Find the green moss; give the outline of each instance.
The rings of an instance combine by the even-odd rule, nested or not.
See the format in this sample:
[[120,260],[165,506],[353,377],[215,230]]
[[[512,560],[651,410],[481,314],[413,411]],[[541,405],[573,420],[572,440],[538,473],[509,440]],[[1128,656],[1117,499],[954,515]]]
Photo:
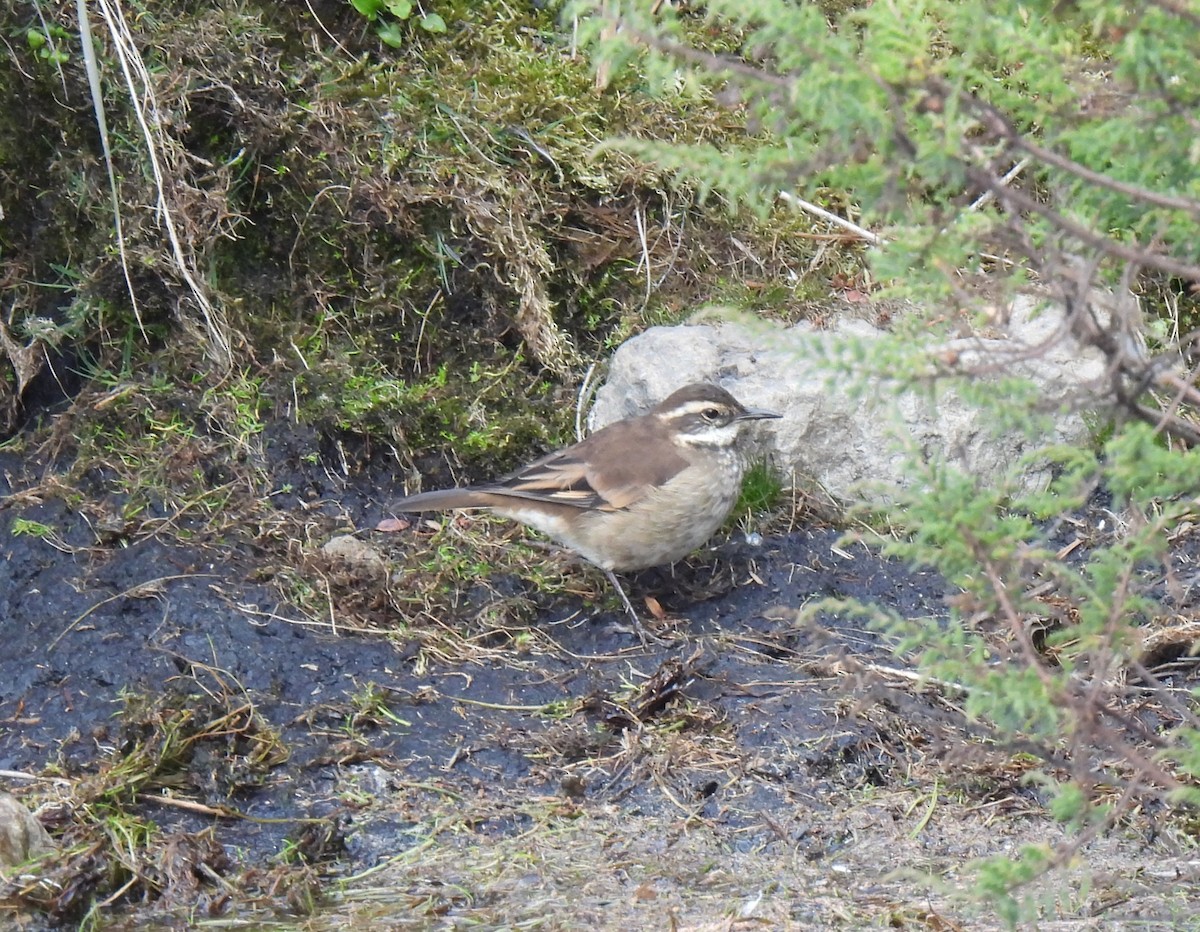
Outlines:
[[445,365],[421,380],[407,380],[391,375],[379,363],[367,362],[357,365],[330,361],[296,378],[301,418],[325,427],[400,441],[411,451],[423,453],[442,450],[456,462],[472,464],[480,475],[509,468],[533,446],[554,446],[566,435],[568,415],[558,410],[546,383],[529,390],[518,357],[495,370],[477,362],[458,369]]
[[763,513],[779,506],[784,487],[779,475],[764,462],[759,462],[754,464],[747,470],[743,480],[740,497],[732,513],[737,517],[749,513]]

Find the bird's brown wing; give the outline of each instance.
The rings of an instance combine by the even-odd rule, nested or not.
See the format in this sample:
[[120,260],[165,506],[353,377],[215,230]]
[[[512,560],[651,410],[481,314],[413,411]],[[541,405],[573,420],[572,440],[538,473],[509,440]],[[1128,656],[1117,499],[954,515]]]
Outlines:
[[580,508],[612,511],[629,507],[645,496],[650,489],[667,481],[688,466],[688,462],[670,446],[664,446],[654,423],[649,418],[639,418],[602,429],[576,445],[546,456],[487,488],[489,492],[511,497],[525,498]]

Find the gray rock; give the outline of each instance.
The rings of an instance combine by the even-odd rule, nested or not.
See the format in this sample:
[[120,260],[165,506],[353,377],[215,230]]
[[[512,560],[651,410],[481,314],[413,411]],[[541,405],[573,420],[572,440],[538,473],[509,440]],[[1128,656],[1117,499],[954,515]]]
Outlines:
[[350,535],[337,535],[328,540],[321,548],[322,553],[328,558],[341,561],[347,565],[365,573],[386,577],[388,572],[387,562],[379,549],[370,543]]
[[7,793],[0,792],[0,869],[7,868],[50,852],[55,848],[53,841],[39,821],[19,800]]
[[[1032,298],[1019,298],[987,336],[959,339],[916,350],[897,346],[893,337],[862,320],[843,319],[823,331],[804,323],[789,328],[745,321],[653,328],[623,344],[613,358],[608,381],[599,392],[588,423],[594,429],[647,408],[678,387],[696,381],[717,381],[747,406],[773,410],[784,416],[763,428],[773,462],[803,490],[822,490],[836,503],[863,501],[886,503],[890,490],[909,486],[915,480],[906,465],[914,451],[927,460],[945,462],[992,484],[1011,474],[1024,454],[1048,442],[1075,444],[1090,442],[1089,415],[1100,411],[1105,365],[1100,352],[1082,346],[1070,336],[1061,307],[1041,307]],[[1039,430],[1003,425],[994,413],[964,397],[964,385],[1002,388],[997,380],[1015,376],[1027,379],[1037,388],[1030,397],[1043,417]],[[897,380],[887,378],[890,360],[919,359],[921,373],[966,376],[925,380],[919,388],[899,389]],[[1026,487],[1040,487],[1049,475],[1033,470],[1019,478]]]

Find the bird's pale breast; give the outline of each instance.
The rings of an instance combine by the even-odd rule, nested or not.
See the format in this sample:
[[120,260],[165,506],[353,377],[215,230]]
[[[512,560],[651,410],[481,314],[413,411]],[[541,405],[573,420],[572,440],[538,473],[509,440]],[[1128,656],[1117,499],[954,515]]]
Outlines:
[[731,451],[710,459],[704,467],[693,465],[624,510],[586,516],[567,533],[550,531],[553,535],[592,562],[614,571],[637,570],[677,561],[704,544],[723,524],[739,495],[742,470],[740,458]]

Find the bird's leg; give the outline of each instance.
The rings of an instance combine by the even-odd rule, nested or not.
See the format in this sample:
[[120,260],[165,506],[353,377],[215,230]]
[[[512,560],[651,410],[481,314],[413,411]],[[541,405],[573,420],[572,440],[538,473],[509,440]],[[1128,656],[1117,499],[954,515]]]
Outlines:
[[620,597],[638,635],[643,645],[659,640],[648,632],[643,625],[639,616],[615,574],[611,570],[601,567],[607,576],[610,582]]
[[[662,639],[655,636],[647,631],[620,581],[614,572],[597,564],[591,563],[604,572],[612,586],[619,596],[632,623],[634,629],[643,645],[647,645],[651,643],[661,643]],[[592,563],[571,550],[554,544],[536,540],[528,540],[524,542],[531,546],[554,551],[563,551],[585,562]]]

